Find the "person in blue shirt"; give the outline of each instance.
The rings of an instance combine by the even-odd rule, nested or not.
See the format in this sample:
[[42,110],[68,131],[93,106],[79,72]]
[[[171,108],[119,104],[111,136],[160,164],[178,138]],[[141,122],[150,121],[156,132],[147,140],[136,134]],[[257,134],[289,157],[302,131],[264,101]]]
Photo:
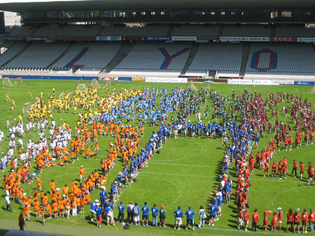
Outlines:
[[97,227],[101,227],[102,219],[102,210],[99,203],[96,203],[96,208],[95,210],[97,218]]
[[97,203],[100,201],[96,199],[94,203],[93,201],[91,204],[90,210],[91,216],[91,222],[93,222],[93,214],[96,215],[96,210],[95,212],[97,205]]
[[187,217],[186,226],[185,230],[189,229],[188,228],[188,225],[191,224],[193,232],[195,230],[194,227],[194,219],[193,217],[195,213],[194,212],[191,208],[191,206],[189,206],[189,207],[185,214]]
[[139,225],[138,224],[140,225],[140,211],[139,207],[137,203],[135,203],[135,206],[133,208],[133,213],[134,217],[135,225]]
[[153,217],[152,224],[154,226],[158,226],[158,214],[159,210],[156,206],[156,205],[155,203],[151,209],[152,213],[152,219]]
[[[148,226],[148,217],[150,209],[147,205],[147,202],[145,202],[144,205],[141,210],[142,212],[142,222],[143,224],[141,225],[145,226]],[[144,224],[144,223],[146,219],[146,224]]]
[[175,223],[174,228],[175,230],[177,225],[177,229],[180,230],[180,227],[182,223],[182,219],[184,215],[183,211],[182,211],[180,206],[178,206],[178,209],[173,212],[173,214],[175,218]]
[[113,205],[110,203],[108,203],[105,208],[104,210],[106,211],[107,225],[108,227],[110,222],[111,223],[112,223],[113,226],[116,226],[114,222],[113,211]]
[[118,224],[121,220],[122,223],[124,223],[124,219],[125,213],[124,214],[125,208],[123,204],[123,202],[120,202],[120,205],[118,205],[118,209],[119,211],[117,221]]
[[215,218],[218,210],[218,209],[217,205],[215,201],[213,201],[212,204],[208,205],[210,206],[210,215],[209,226],[211,226],[211,222],[213,227],[214,225]]

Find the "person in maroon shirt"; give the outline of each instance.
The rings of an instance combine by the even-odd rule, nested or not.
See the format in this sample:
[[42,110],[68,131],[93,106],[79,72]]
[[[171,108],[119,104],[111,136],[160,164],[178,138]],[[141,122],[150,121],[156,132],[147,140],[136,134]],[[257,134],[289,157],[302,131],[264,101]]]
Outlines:
[[24,227],[26,227],[25,220],[23,213],[24,212],[21,212],[19,218],[19,224],[20,230],[24,230]]

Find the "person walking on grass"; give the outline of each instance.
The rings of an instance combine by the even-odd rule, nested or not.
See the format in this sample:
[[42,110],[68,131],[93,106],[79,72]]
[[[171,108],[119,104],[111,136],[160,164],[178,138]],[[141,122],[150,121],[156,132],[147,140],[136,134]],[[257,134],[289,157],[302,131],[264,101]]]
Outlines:
[[185,230],[186,230],[188,229],[188,225],[191,224],[193,232],[195,230],[194,227],[194,219],[193,217],[195,213],[194,212],[191,207],[190,205],[189,207],[185,214],[187,217],[186,226]]
[[180,229],[180,227],[182,223],[182,219],[184,215],[183,211],[182,211],[180,206],[178,206],[178,209],[173,212],[173,214],[175,218],[174,230],[175,228],[176,230],[176,226],[179,231]]
[[257,209],[255,209],[253,214],[252,215],[252,226],[251,231],[257,231],[257,228],[259,220],[259,214],[257,213]]

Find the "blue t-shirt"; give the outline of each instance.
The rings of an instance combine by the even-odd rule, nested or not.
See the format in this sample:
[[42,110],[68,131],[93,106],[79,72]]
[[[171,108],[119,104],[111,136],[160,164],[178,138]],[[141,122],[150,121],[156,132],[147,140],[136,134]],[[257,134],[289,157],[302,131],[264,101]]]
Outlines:
[[212,216],[216,216],[216,211],[218,211],[218,207],[215,205],[211,205],[210,208],[210,215]]
[[179,210],[176,210],[172,213],[175,214],[175,217],[178,218],[182,217],[184,215],[183,211]]
[[192,210],[187,210],[185,214],[187,215],[187,219],[190,220],[192,220],[194,215],[194,211]]
[[109,213],[112,208],[110,207],[112,206],[107,205],[105,208],[106,213]]
[[93,202],[91,204],[90,210],[94,210],[95,212],[96,208],[96,204],[97,203]]
[[155,207],[154,207],[150,210],[152,210],[152,215],[154,216],[158,216],[159,209]]
[[143,206],[141,210],[142,210],[143,214],[143,216],[147,216],[149,211],[150,211],[149,207],[145,205],[146,206]]
[[124,212],[125,208],[123,205],[120,205],[118,206],[119,212]]
[[97,218],[98,217],[102,215],[102,209],[99,207],[97,207],[95,211],[96,211]]

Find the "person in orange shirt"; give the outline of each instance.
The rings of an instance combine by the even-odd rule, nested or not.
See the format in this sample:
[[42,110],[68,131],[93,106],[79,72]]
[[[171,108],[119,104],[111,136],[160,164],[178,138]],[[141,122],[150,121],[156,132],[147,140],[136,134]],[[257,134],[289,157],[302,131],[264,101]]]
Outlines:
[[68,198],[67,201],[66,199],[64,204],[65,208],[67,217],[67,219],[71,219],[69,218],[71,206],[70,201]]
[[68,157],[66,154],[64,157],[64,167],[68,167]]
[[37,199],[35,199],[33,205],[36,217],[37,219],[38,217],[39,209],[40,205]]
[[95,155],[95,152],[91,152],[90,149],[90,148],[89,146],[86,150],[86,155],[88,160],[90,157]]
[[77,214],[77,196],[75,195],[73,195],[73,198],[71,206],[72,204],[72,216],[76,216]]
[[51,219],[52,215],[52,208],[51,204],[48,203],[47,207],[47,211],[49,215],[49,218],[47,219]]
[[81,184],[83,180],[84,182],[85,177],[84,179],[85,169],[84,170],[83,166],[82,164],[80,170],[79,168],[80,178],[80,182]]
[[25,216],[26,217],[28,218],[28,221],[30,221],[30,204],[28,203],[26,203],[23,209]]
[[69,189],[69,188],[66,183],[64,187],[63,186],[63,191],[65,196],[68,197]]
[[59,208],[59,215],[60,217],[64,217],[64,210],[65,212],[64,202],[60,200],[58,204]]
[[58,217],[58,205],[56,201],[53,201],[52,207],[54,214],[54,219],[57,219]]
[[50,187],[51,187],[51,191],[54,191],[55,189],[55,185],[54,180],[51,180]]
[[80,213],[84,213],[85,199],[85,198],[83,194],[82,195],[80,198]]
[[37,185],[38,190],[42,191],[40,190],[42,190],[41,185],[41,181],[39,177],[36,177]]
[[42,224],[45,225],[45,211],[43,207],[41,205],[39,211],[39,216],[42,216],[42,220],[43,220]]

